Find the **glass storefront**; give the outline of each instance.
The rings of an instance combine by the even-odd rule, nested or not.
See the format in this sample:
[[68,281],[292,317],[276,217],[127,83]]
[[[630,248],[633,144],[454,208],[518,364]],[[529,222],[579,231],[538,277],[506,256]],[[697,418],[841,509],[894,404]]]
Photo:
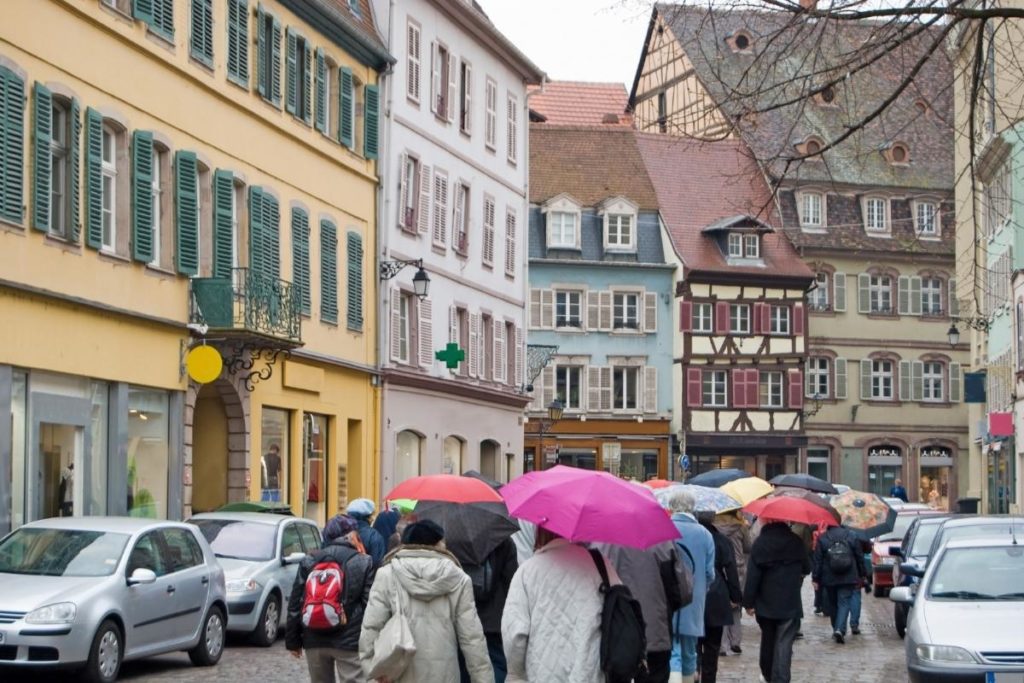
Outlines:
[[130,516],[165,519],[167,515],[169,436],[169,394],[165,391],[131,386],[128,391],[127,494],[127,511]]
[[27,448],[27,374],[14,371],[13,377],[11,417],[12,423],[12,451],[11,512],[11,529],[19,527],[26,522],[25,507],[25,456]]
[[950,481],[953,463],[952,453],[949,448],[929,446],[921,449],[920,454],[920,473],[918,501],[925,503],[934,509],[946,511],[950,510],[949,503]]
[[91,401],[90,430],[91,444],[89,458],[89,490],[85,492],[86,514],[97,515],[107,514],[107,465],[109,418],[109,387],[106,382],[94,381],[91,386]]
[[807,454],[807,473],[820,479],[831,482],[830,461],[830,450],[827,448],[809,448]]
[[867,491],[880,496],[887,496],[897,480],[902,480],[902,450],[899,446],[891,445],[878,445],[869,448],[867,457],[868,461],[868,482]]
[[557,464],[591,470],[596,469],[597,453],[595,449],[569,449],[561,448],[557,457]]
[[305,413],[303,419],[304,430],[303,479],[303,517],[313,520],[322,527],[326,523],[327,497],[328,419],[325,415]]
[[396,485],[412,477],[418,476],[420,472],[422,459],[422,437],[413,431],[405,430],[397,434],[396,439],[395,462],[395,477],[394,484]]
[[658,451],[622,450],[618,476],[640,482],[658,477]]
[[1002,441],[990,444],[987,456],[988,492],[988,514],[1009,514],[1011,504],[1015,502],[1015,475],[1012,454],[1012,448],[1004,448]]
[[263,452],[261,459],[261,500],[287,503],[289,499],[288,478],[290,470],[290,412],[286,410],[264,407],[261,416],[261,441]]
[[464,447],[464,442],[456,436],[449,436],[444,439],[443,449],[442,474],[461,474],[462,470],[462,459]]

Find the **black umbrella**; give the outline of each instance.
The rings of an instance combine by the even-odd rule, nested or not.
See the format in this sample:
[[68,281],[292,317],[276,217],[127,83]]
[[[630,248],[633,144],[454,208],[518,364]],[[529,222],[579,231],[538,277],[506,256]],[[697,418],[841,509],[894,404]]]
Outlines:
[[777,475],[768,482],[776,486],[786,486],[804,489],[819,493],[834,494],[839,493],[832,484],[821,479],[807,474],[798,473],[794,474],[787,474]]
[[476,564],[483,564],[487,556],[504,541],[520,529],[518,523],[509,517],[507,509],[503,502],[454,503],[444,501],[433,501],[419,500],[413,513],[417,520],[429,519],[439,524],[445,531],[445,543],[448,549],[461,560]]
[[754,476],[745,471],[733,468],[726,468],[710,470],[687,479],[685,483],[695,485],[713,488],[716,488],[735,480]]
[[462,476],[476,479],[482,481],[492,488],[496,490],[500,489],[503,485],[502,483],[484,475],[478,471],[470,469],[462,473]]

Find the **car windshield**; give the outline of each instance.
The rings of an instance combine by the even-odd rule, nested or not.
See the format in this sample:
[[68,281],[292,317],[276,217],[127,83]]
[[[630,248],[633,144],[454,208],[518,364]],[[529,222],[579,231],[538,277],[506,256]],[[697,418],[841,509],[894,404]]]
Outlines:
[[897,514],[893,530],[880,535],[877,540],[902,540],[910,526],[919,515]]
[[199,528],[218,558],[257,561],[266,561],[275,557],[276,526],[270,524],[218,519],[193,519],[189,521]]
[[114,573],[130,536],[125,534],[96,531],[28,527],[16,530],[0,542],[0,573],[77,577],[91,577],[108,576]]
[[1008,520],[998,522],[958,526],[945,526],[941,533],[940,543],[945,543],[956,540],[967,540],[997,536],[1009,536],[1013,522]]
[[1024,600],[1024,546],[1002,546],[998,547],[982,547],[952,548],[943,553],[929,586],[929,598],[976,601],[981,600]]
[[910,557],[917,557],[924,556],[928,554],[935,536],[940,528],[940,524],[921,524],[916,532],[910,552]]

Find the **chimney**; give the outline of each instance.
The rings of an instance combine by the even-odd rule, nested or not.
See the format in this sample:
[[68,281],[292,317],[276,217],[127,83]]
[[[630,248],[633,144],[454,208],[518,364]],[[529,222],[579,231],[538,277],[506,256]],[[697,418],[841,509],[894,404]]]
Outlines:
[[619,116],[614,113],[607,113],[603,115],[602,124],[608,124],[615,125],[619,123]]

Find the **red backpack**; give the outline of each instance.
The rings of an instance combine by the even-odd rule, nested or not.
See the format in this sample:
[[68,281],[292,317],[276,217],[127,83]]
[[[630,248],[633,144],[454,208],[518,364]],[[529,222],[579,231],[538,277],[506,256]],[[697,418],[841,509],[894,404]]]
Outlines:
[[302,613],[303,626],[313,632],[328,633],[337,631],[346,625],[347,617],[343,606],[345,574],[341,566],[333,560],[326,559],[317,563],[310,572],[306,580]]

